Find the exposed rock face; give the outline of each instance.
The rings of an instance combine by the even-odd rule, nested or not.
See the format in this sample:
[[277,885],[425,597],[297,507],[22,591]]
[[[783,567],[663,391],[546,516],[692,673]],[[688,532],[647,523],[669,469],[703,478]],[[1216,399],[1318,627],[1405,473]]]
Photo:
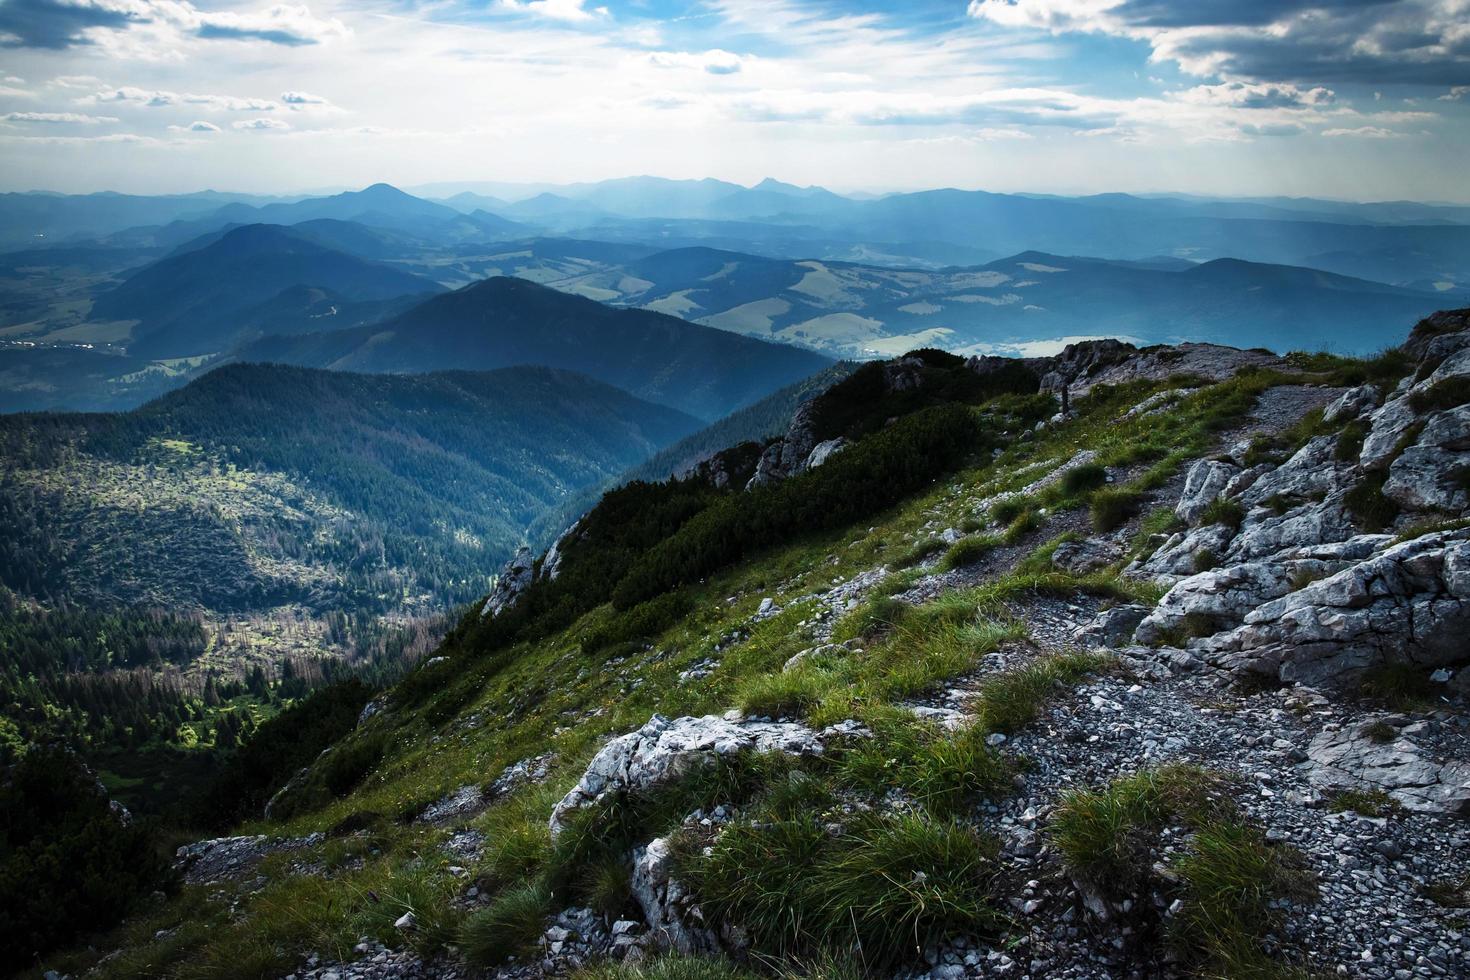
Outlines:
[[1401,349],[1420,362],[1438,360],[1470,346],[1470,309],[1435,312],[1416,324]]
[[1074,542],[1064,542],[1058,545],[1053,553],[1052,562],[1056,567],[1078,574],[1086,574],[1112,564],[1122,557],[1122,546],[1112,541],[1096,537]]
[[1302,589],[1261,605],[1245,617],[1244,625],[1226,635],[1211,638],[1206,648],[1221,665],[1242,672],[1277,676],[1280,680],[1316,686],[1342,685],[1356,680],[1366,668],[1382,663],[1407,663],[1429,668],[1467,659],[1466,632],[1470,627],[1470,530],[1428,534],[1394,547]]
[[1417,441],[1392,462],[1382,493],[1406,509],[1417,511],[1442,511],[1457,512],[1470,506],[1467,477],[1470,473],[1470,404],[1433,415],[1424,426]]
[[487,598],[482,610],[482,617],[494,617],[504,610],[512,607],[535,580],[535,559],[529,548],[522,546],[502,569],[498,577],[494,588]]
[[1329,425],[1358,418],[1368,411],[1378,407],[1384,398],[1382,392],[1377,386],[1369,384],[1350,389],[1342,395],[1324,410],[1323,421]]
[[798,724],[727,720],[718,716],[667,718],[657,714],[639,730],[615,738],[595,756],[577,785],[555,806],[549,823],[553,836],[561,831],[570,812],[594,803],[608,795],[645,790],[661,784],[719,756],[745,751],[782,752],[794,755],[820,755],[824,749],[816,733]]
[[[1323,792],[1383,792],[1408,810],[1470,816],[1470,763],[1460,759],[1441,763],[1430,758],[1412,738],[1425,727],[1422,722],[1396,730],[1380,722],[1377,730],[1371,723],[1325,731],[1312,740],[1308,750],[1311,784]],[[1381,732],[1382,728],[1392,732],[1387,738]]]
[[1085,646],[1115,648],[1127,645],[1133,638],[1136,630],[1150,612],[1147,606],[1131,604],[1115,607],[1102,611],[1092,622],[1081,627],[1074,634],[1075,641]]
[[687,955],[712,954],[720,951],[721,945],[716,933],[704,923],[703,913],[680,883],[670,875],[672,857],[668,838],[658,838],[634,851],[631,890],[643,913],[648,926],[648,937],[657,948],[674,950]]
[[1239,475],[1241,469],[1229,463],[1202,459],[1193,464],[1186,476],[1186,483],[1176,510],[1176,515],[1183,520],[1193,523],[1209,506],[1217,500],[1235,477]]
[[808,469],[819,467],[834,455],[849,445],[846,439],[840,437],[820,442],[813,448],[805,464]]

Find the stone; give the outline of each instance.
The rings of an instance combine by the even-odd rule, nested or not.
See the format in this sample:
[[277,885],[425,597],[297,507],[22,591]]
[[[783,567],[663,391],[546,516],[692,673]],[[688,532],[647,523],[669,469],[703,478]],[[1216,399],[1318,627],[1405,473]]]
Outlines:
[[1088,538],[1081,541],[1060,543],[1054,551],[1052,557],[1052,564],[1057,567],[1078,574],[1086,574],[1108,566],[1120,560],[1123,555],[1122,547],[1117,543],[1099,538]]
[[810,469],[819,467],[829,460],[832,456],[843,450],[848,444],[847,440],[840,437],[819,442],[812,450],[805,463],[806,468]]
[[1366,724],[1322,732],[1312,740],[1307,750],[1310,784],[1324,793],[1382,791],[1408,810],[1462,816],[1470,815],[1470,763],[1463,760],[1440,762],[1431,759],[1412,739],[1401,733],[1388,742],[1375,739]]
[[816,733],[800,724],[790,723],[728,720],[719,716],[668,718],[656,714],[642,728],[611,740],[593,759],[576,786],[554,807],[549,826],[553,835],[560,834],[570,813],[612,794],[643,791],[662,784],[714,758],[743,751],[778,752],[800,756],[822,755],[823,747]]
[[1102,611],[1089,623],[1076,630],[1073,636],[1074,640],[1083,646],[1114,648],[1122,647],[1132,642],[1136,628],[1150,612],[1149,607],[1136,604],[1118,606]]
[[1394,546],[1297,591],[1265,603],[1245,617],[1244,624],[1205,643],[1206,659],[1237,673],[1262,674],[1313,687],[1341,687],[1355,682],[1367,668],[1383,663],[1405,663],[1426,668],[1458,663],[1465,658],[1464,636],[1470,627],[1470,530],[1434,532]]
[[1470,404],[1430,416],[1416,442],[1392,462],[1382,492],[1406,510],[1459,513],[1470,506],[1466,479],[1470,474],[1470,417]]
[[1366,384],[1348,390],[1324,410],[1323,421],[1328,424],[1344,423],[1358,418],[1367,412],[1379,406],[1383,400],[1383,393],[1376,385]]
[[1195,462],[1187,472],[1185,486],[1175,510],[1176,515],[1187,522],[1194,523],[1207,508],[1221,497],[1223,491],[1240,472],[1239,468],[1229,463],[1202,459]]
[[631,891],[645,917],[650,938],[657,948],[675,950],[686,955],[713,954],[721,949],[720,941],[714,932],[701,924],[703,918],[686,890],[671,875],[672,855],[668,838],[658,838],[634,851]]

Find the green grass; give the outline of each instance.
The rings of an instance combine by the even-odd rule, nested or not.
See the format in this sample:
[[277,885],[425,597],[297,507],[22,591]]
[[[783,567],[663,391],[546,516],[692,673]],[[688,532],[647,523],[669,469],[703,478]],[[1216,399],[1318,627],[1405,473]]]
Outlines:
[[[1296,851],[1268,845],[1261,831],[1245,823],[1232,803],[1229,779],[1193,766],[1175,764],[1119,778],[1102,790],[1076,790],[1065,794],[1051,824],[1051,834],[1067,868],[1117,901],[1151,888],[1174,894],[1181,901],[1179,913],[1163,922],[1168,942],[1198,975],[1226,977],[1306,977],[1305,971],[1266,956],[1261,939],[1274,929],[1280,915],[1275,905],[1282,900],[1310,901],[1315,895],[1315,886]],[[1183,851],[1166,851],[1162,831],[1178,822],[1193,831]],[[1167,868],[1162,874],[1155,868],[1161,861]],[[1134,914],[1148,914],[1141,906]]]
[[1099,488],[1107,484],[1107,473],[1105,467],[1099,464],[1093,463],[1075,467],[1064,473],[1058,485],[1063,497],[1074,497]]
[[1434,684],[1429,680],[1429,671],[1408,664],[1400,663],[1385,663],[1370,668],[1363,673],[1359,686],[1361,694],[1369,698],[1383,702],[1394,710],[1411,710],[1422,709],[1434,703],[1436,692]]
[[552,896],[543,883],[538,881],[513,887],[502,893],[486,908],[472,914],[464,924],[459,940],[460,949],[471,964],[484,967],[498,966],[512,956],[522,955],[530,950],[543,931],[546,920],[552,909]]
[[952,934],[996,933],[1005,920],[992,889],[996,868],[997,843],[967,826],[914,813],[898,815],[867,814],[848,818],[835,833],[813,814],[775,822],[755,819],[733,823],[702,852],[692,840],[679,849],[678,875],[693,887],[709,920],[740,922],[760,954],[779,958],[809,956],[828,949],[858,954],[869,970],[885,969],[912,958],[928,944]]
[[974,563],[1002,544],[1001,539],[993,535],[984,535],[965,538],[954,543],[947,551],[941,564],[943,570],[954,570]]
[[1344,507],[1366,533],[1378,533],[1384,531],[1392,524],[1399,514],[1399,506],[1383,494],[1382,488],[1387,479],[1384,473],[1365,475],[1344,497]]
[[1207,505],[1201,513],[1199,519],[1199,525],[1219,525],[1227,527],[1233,530],[1238,530],[1245,518],[1245,509],[1238,502],[1218,497]]
[[727,959],[668,953],[654,959],[636,963],[605,960],[570,973],[571,980],[759,980],[763,975],[741,967]]
[[1111,531],[1122,525],[1136,512],[1141,495],[1138,491],[1125,488],[1099,490],[1092,495],[1089,507],[1093,528],[1100,533]]
[[1335,812],[1351,811],[1362,816],[1376,818],[1385,816],[1398,811],[1400,807],[1388,794],[1380,790],[1370,791],[1344,791],[1336,793],[1327,800],[1328,808]]
[[1470,402],[1470,378],[1460,376],[1441,379],[1428,389],[1414,391],[1408,396],[1410,405],[1417,414],[1424,414],[1454,408]]
[[1061,689],[1074,684],[1084,676],[1102,669],[1111,663],[1111,657],[1101,654],[1076,652],[1042,657],[1024,666],[994,675],[983,683],[977,703],[977,713],[981,727],[989,732],[1013,733],[1034,719],[1048,700]]

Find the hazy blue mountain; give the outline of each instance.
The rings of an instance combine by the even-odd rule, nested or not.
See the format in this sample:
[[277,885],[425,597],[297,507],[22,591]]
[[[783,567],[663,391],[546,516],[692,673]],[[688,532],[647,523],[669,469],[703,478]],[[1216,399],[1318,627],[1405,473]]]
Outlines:
[[1151,342],[1186,339],[1255,346],[1371,350],[1390,342],[1384,325],[1412,319],[1444,305],[1443,291],[1398,287],[1313,269],[1225,259],[1199,264],[1166,255],[1119,261],[1028,252],[983,265],[931,270],[812,260],[789,261],[707,248],[685,248],[650,255],[622,265],[547,281],[554,287],[609,302],[644,307],[746,335],[795,343],[842,357],[891,355],[929,344],[959,351],[1025,350],[1082,336],[1121,335]]
[[517,278],[497,277],[433,298],[396,317],[374,326],[294,338],[267,338],[241,349],[237,359],[298,364],[352,371],[415,372],[456,368],[481,370],[524,363],[576,370],[658,403],[670,405],[705,420],[713,420],[818,371],[830,363],[825,357],[804,349],[749,339],[647,310],[614,308]]
[[99,296],[91,312],[94,320],[137,320],[130,349],[152,356],[190,356],[224,351],[246,338],[244,314],[295,286],[319,286],[349,301],[386,300],[405,295],[441,292],[439,284],[320,245],[280,226],[250,225],[232,230],[206,246],[171,256],[136,272],[111,291]]
[[206,191],[192,194],[151,196],[131,195],[108,192],[80,195],[68,195],[40,192],[0,194],[0,248],[17,248],[81,237],[93,238],[135,226],[164,224],[190,216],[203,216],[231,203],[268,203],[282,199]]

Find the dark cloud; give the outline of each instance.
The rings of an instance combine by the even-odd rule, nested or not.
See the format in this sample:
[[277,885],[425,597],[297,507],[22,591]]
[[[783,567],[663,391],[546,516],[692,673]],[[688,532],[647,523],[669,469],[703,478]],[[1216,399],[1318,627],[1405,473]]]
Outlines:
[[61,3],[54,0],[4,0],[0,5],[0,47],[25,47],[57,50],[90,43],[82,33],[89,28],[121,29],[135,23],[146,23],[149,19],[135,8],[94,2]]

